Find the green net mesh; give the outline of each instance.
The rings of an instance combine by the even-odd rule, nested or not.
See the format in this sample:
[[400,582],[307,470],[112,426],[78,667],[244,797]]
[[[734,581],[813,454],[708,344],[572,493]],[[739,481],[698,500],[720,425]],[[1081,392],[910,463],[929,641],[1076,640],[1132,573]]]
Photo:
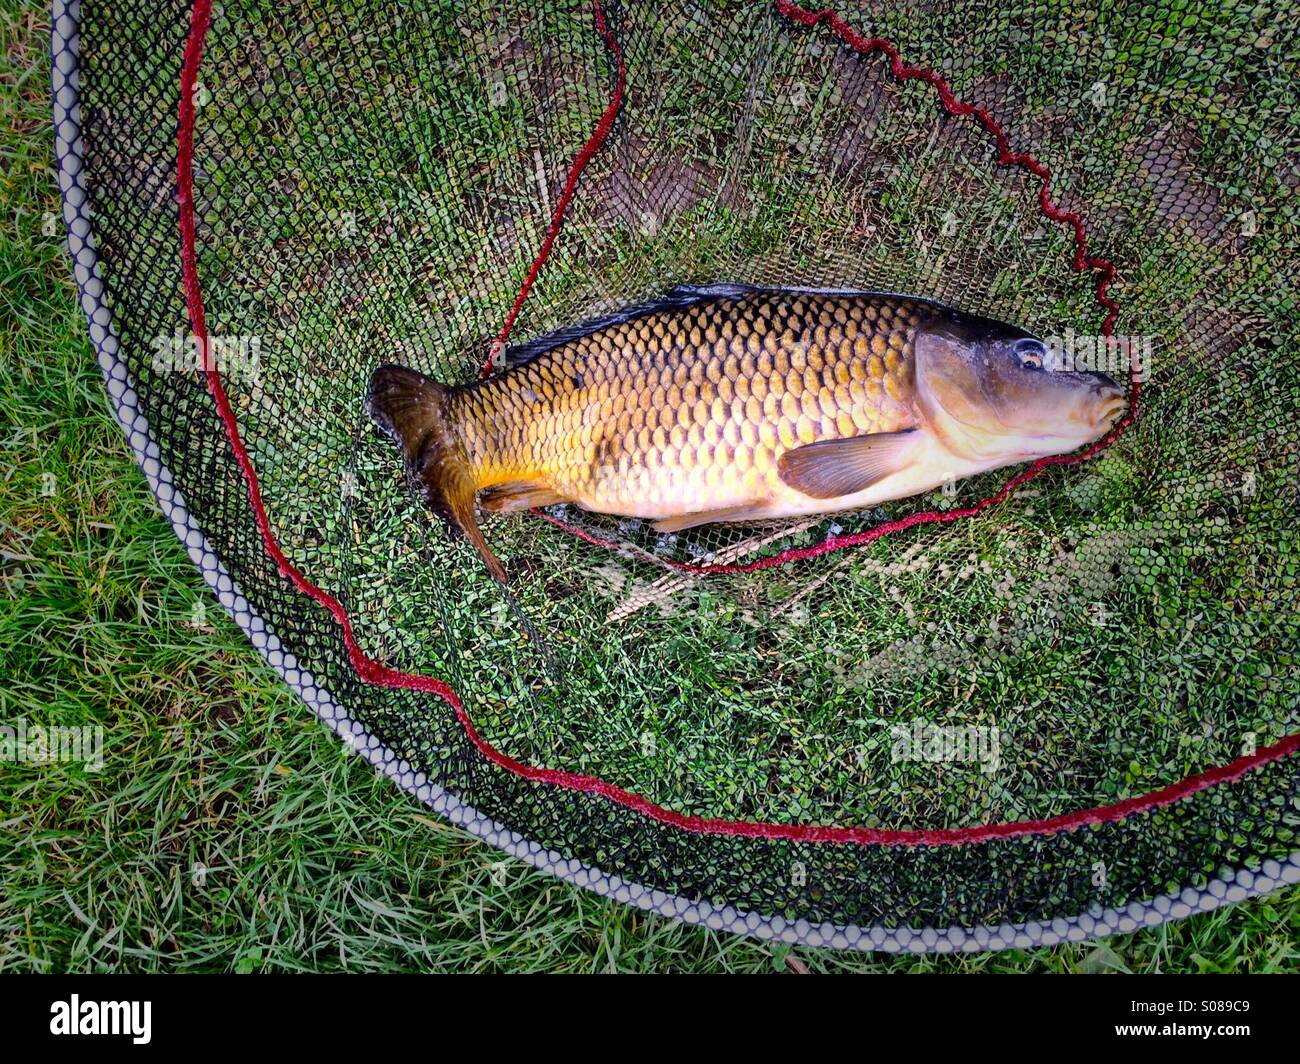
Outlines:
[[[924,3],[840,5],[841,24],[768,3],[548,3],[483,7],[362,2],[85,3],[55,9],[55,99],[65,203],[91,331],[132,444],[205,574],[261,650],[347,739],[439,810],[522,857],[630,901],[736,929],[851,945],[989,944],[984,928],[1015,927],[1037,939],[1168,915],[1292,877],[1297,817],[1297,489],[1297,29],[1282,5]],[[507,591],[422,508],[361,406],[371,369],[395,361],[446,381],[471,381],[488,358],[550,234],[555,239],[508,332],[516,343],[694,282],[849,287],[915,293],[1052,336],[1073,361],[1141,384],[1137,419],[1097,457],[1045,470],[978,514],[855,541],[912,513],[945,514],[998,494],[1005,470],[862,513],[658,535],[643,522],[561,508],[486,521],[486,534],[513,577]],[[363,680],[334,617],[288,579],[272,557],[192,341],[196,297],[274,542],[302,576],[337,600],[366,659],[449,683],[461,703]],[[183,86],[191,82],[195,290],[185,295],[177,161]],[[988,123],[946,107],[936,80],[1052,174],[1046,213],[1041,176],[1004,160]],[[1051,214],[1079,217],[1090,257],[1112,263],[1113,337],[1103,338],[1102,269],[1081,263],[1074,229]],[[935,78],[901,76],[887,49],[853,47],[846,29],[881,39]],[[574,166],[607,114],[612,122],[579,175]]]

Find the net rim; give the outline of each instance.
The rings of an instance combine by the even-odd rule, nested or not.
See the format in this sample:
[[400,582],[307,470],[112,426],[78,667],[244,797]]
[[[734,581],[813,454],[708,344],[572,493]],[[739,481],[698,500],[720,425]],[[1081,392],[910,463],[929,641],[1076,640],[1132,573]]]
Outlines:
[[[1023,922],[919,929],[795,920],[685,898],[641,885],[547,849],[484,815],[432,781],[350,718],[286,649],[230,575],[187,506],[165,463],[134,389],[113,325],[92,228],[81,209],[88,202],[80,108],[80,0],[51,0],[52,109],[58,185],[74,279],[92,343],[117,420],[161,510],[218,601],[280,678],[348,745],[407,792],[479,838],[537,868],[602,895],[672,918],[767,940],[864,951],[913,952],[977,951],[1046,945],[1135,930],[1260,895],[1300,882],[1300,849],[1281,860],[1264,860],[1258,873],[1244,868],[1223,873],[1200,888],[1190,887],[1118,908],[1095,907],[1081,915]],[[1254,767],[1289,755],[1300,745],[1300,732],[1201,777],[1233,770],[1231,776],[1206,780],[1197,790],[1238,779]],[[210,0],[198,0],[193,8],[210,10]],[[1127,808],[1117,819],[1151,806]]]

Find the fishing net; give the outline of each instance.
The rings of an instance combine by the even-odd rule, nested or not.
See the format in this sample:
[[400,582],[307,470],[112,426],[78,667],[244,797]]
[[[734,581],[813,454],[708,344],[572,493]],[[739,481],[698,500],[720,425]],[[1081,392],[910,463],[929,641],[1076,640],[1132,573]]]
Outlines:
[[[273,666],[348,743],[443,815],[524,860],[623,901],[710,926],[816,944],[885,949],[983,948],[1081,938],[1211,907],[1300,878],[1298,773],[1297,312],[1297,26],[1283,4],[866,3],[815,14],[785,3],[457,3],[55,0],[54,102],[65,219],[91,335],[120,419],[162,506],[221,601]],[[512,577],[505,589],[413,497],[392,447],[362,412],[369,372],[394,361],[444,381],[470,381],[521,342],[690,284],[721,281],[912,292],[1049,337],[1060,368],[1105,370],[1130,386],[1131,414],[1088,455],[984,475],[863,513],[657,534],[644,523],[560,507],[485,520],[486,535]]]

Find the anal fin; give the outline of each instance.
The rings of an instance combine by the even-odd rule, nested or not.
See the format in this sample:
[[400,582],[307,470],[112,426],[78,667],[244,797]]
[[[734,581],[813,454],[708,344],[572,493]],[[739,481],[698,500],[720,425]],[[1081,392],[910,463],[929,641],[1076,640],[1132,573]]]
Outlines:
[[749,502],[732,507],[691,512],[662,519],[655,522],[653,526],[656,531],[662,533],[677,532],[711,523],[756,520],[771,516],[770,505],[767,500]]
[[498,513],[548,506],[571,501],[569,498],[556,492],[544,484],[528,481],[514,481],[485,488],[479,493],[478,505],[487,512]]

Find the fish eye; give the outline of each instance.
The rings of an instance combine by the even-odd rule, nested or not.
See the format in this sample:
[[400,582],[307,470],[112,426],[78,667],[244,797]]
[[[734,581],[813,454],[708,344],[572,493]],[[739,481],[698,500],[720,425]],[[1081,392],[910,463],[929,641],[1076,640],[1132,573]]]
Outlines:
[[1043,369],[1046,352],[1046,348],[1040,340],[1027,338],[1019,340],[1014,344],[1013,350],[1019,358],[1022,368],[1033,369]]

